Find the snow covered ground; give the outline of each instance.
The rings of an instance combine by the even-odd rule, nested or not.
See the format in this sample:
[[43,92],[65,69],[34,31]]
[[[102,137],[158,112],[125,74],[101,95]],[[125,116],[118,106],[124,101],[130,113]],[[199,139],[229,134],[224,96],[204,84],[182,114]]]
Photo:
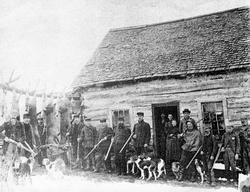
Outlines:
[[235,192],[238,190],[236,188],[224,186],[220,186],[212,188],[207,185],[202,185],[195,183],[180,183],[176,181],[167,181],[161,180],[156,182],[154,181],[147,182],[136,179],[130,176],[124,176],[118,177],[114,174],[99,174],[87,172],[79,171],[77,172],[72,172],[68,175],[64,176],[63,178],[57,179],[49,177],[43,172],[32,176],[32,184],[18,185],[13,185],[11,191],[14,192],[65,192],[115,192],[124,192],[122,191],[130,192],[134,191],[139,192],[155,192],[153,191],[162,192],[204,192],[208,191],[227,192]]

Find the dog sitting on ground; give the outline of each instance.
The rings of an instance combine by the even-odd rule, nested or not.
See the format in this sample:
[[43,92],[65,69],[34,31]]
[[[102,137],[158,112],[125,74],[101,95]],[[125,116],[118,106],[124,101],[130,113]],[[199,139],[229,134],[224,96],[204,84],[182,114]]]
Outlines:
[[44,159],[43,159],[42,163],[45,167],[48,174],[49,175],[53,177],[54,178],[59,178],[63,177],[63,176],[65,172],[66,167],[65,162],[60,158],[55,159],[57,160],[51,161],[47,158],[46,158]]
[[[204,182],[204,177],[205,173],[203,164],[201,163],[203,162],[198,159],[195,159],[194,161],[196,170],[199,174],[201,179],[201,182],[199,183],[203,184]],[[175,176],[176,179],[180,178],[179,177],[180,162],[172,162],[171,167],[172,171]]]
[[14,176],[16,180],[16,181],[18,185],[21,181],[24,182],[27,180],[31,183],[32,183],[31,175],[33,170],[33,165],[34,167],[35,160],[33,155],[32,155],[28,158],[24,156],[21,156],[16,159],[13,164],[13,170]]

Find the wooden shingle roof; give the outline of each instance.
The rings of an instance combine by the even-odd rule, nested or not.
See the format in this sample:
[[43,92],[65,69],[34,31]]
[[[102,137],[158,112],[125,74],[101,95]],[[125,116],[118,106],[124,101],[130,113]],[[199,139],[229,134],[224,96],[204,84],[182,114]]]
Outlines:
[[136,79],[141,79],[164,76],[169,76],[193,74],[217,71],[224,71],[230,69],[248,68],[250,65],[249,45],[250,39],[249,16],[249,7],[243,7],[222,12],[191,18],[169,22],[150,25],[110,30],[91,58],[81,71],[74,81],[73,87],[84,87],[102,83],[117,82],[126,81]]

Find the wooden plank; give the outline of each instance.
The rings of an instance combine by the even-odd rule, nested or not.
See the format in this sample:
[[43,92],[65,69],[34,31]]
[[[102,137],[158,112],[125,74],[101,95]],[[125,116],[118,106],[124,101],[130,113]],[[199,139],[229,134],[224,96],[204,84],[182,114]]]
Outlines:
[[227,107],[230,108],[250,108],[250,97],[230,97],[232,98],[228,98],[227,101]]

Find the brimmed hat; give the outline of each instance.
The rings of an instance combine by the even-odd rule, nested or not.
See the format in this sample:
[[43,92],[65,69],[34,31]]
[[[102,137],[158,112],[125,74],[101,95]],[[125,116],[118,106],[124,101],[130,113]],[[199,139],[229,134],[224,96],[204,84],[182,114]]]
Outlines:
[[137,112],[137,115],[140,116],[144,116],[144,113],[142,112]]
[[37,120],[42,119],[44,119],[41,113],[42,112],[37,113],[36,117],[37,115],[36,119],[37,117]]
[[184,109],[183,112],[184,113],[190,113],[192,112],[188,109]]

